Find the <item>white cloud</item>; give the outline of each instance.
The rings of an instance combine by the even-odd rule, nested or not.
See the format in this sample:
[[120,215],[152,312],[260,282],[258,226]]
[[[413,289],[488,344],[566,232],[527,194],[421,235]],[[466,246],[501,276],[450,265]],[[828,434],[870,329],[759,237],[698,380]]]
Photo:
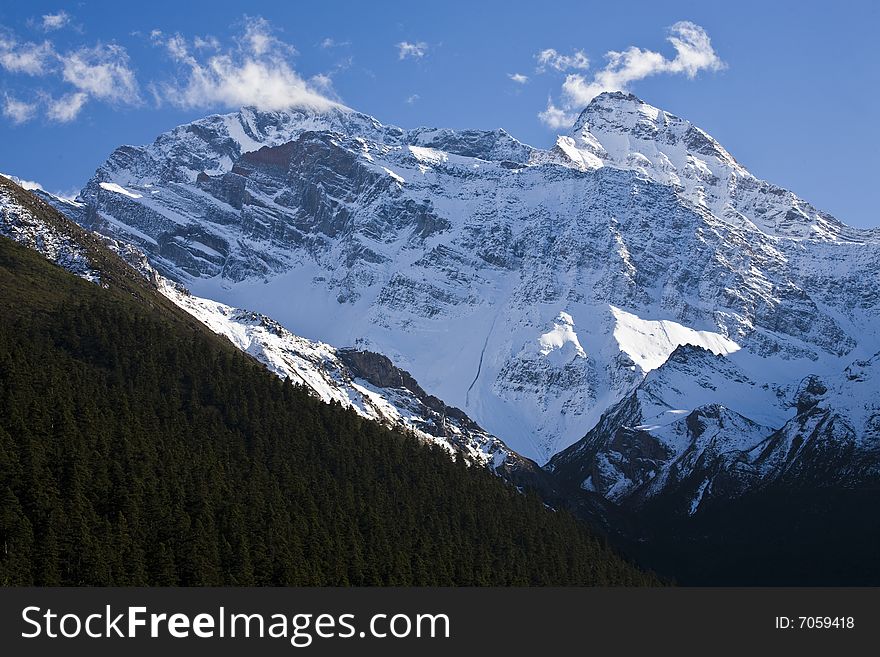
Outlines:
[[200,37],[196,36],[193,41],[194,48],[198,50],[218,50],[220,47],[220,42],[216,37],[210,36]]
[[18,100],[11,96],[7,95],[4,97],[3,114],[15,124],[23,124],[30,120],[35,116],[37,108],[36,104]]
[[[297,51],[276,37],[270,24],[265,19],[245,17],[240,34],[232,43],[224,46],[213,36],[198,36],[187,40],[179,34],[169,35],[156,28],[148,33],[152,43],[163,48],[178,66],[176,77],[149,82],[145,88],[148,97],[152,96],[157,105],[167,103],[190,108],[238,107],[252,105],[265,109],[280,109],[296,106],[308,106],[320,109],[338,105],[332,82],[332,72],[317,74],[306,80],[295,69],[290,61]],[[50,121],[69,122],[77,118],[90,101],[101,101],[117,105],[137,105],[142,103],[141,89],[125,48],[113,43],[78,47],[66,52],[57,52],[49,41],[40,44],[18,42],[12,33],[0,31],[0,66],[7,71],[32,75],[51,75],[58,89],[33,89],[29,97],[0,96],[1,113],[13,123],[23,123],[43,112]],[[62,20],[53,18],[47,25],[54,25]]]
[[62,72],[63,79],[80,91],[98,99],[116,103],[135,104],[140,103],[140,96],[134,72],[130,67],[127,52],[123,47],[113,44],[105,45],[99,44],[91,48],[84,47],[61,56]]
[[537,72],[542,73],[549,67],[561,72],[571,69],[579,69],[584,70],[589,68],[590,64],[588,57],[580,50],[576,51],[571,55],[563,55],[552,48],[548,48],[539,52],[535,56],[538,62]]
[[280,41],[272,33],[271,25],[263,17],[245,18],[245,31],[243,39],[247,49],[257,58],[272,52],[277,53],[285,51],[295,55],[295,50],[290,46]]
[[417,59],[424,57],[428,49],[428,44],[424,42],[411,43],[406,41],[395,44],[399,52],[399,59],[402,60],[410,57]]
[[63,10],[55,14],[42,15],[42,28],[46,31],[52,31],[60,29],[67,25],[70,21],[70,16]]
[[519,84],[526,84],[529,79],[526,75],[518,73],[514,73],[512,74],[508,74],[509,79]]
[[34,76],[41,76],[47,74],[51,69],[56,55],[52,45],[48,41],[38,44],[31,42],[19,44],[14,38],[0,34],[0,66],[12,73],[22,73]]
[[577,113],[572,113],[555,106],[552,101],[552,99],[548,99],[547,108],[538,114],[539,119],[549,127],[556,129],[571,126],[577,118]]
[[179,33],[168,38],[164,43],[165,46],[170,56],[176,61],[184,62],[189,59],[189,49],[186,41]]
[[125,49],[115,44],[84,47],[60,55],[49,42],[20,44],[12,36],[0,35],[0,66],[11,72],[27,74],[33,76],[59,75],[63,81],[75,89],[55,99],[43,90],[33,91],[34,101],[23,101],[6,95],[2,113],[14,123],[23,123],[34,118],[40,105],[44,108],[48,119],[67,123],[77,117],[90,97],[113,103],[136,104],[140,101],[138,86]]
[[51,120],[62,123],[66,123],[73,120],[77,117],[89,98],[88,94],[84,92],[74,92],[65,95],[57,99],[49,99],[47,109],[47,117]]
[[291,68],[285,62],[263,62],[250,59],[239,61],[228,55],[221,55],[211,58],[206,65],[193,64],[186,82],[182,87],[164,86],[165,98],[175,105],[186,107],[209,107],[217,105],[234,108],[250,104],[270,111],[302,105],[324,108],[333,103],[314,90]]
[[[33,191],[35,190],[46,191],[42,184],[36,181],[23,179],[16,176],[0,172],[0,176],[10,180],[26,190]],[[66,191],[60,191],[50,192],[54,196],[69,201],[75,201],[79,194],[78,188],[73,188]]]
[[320,73],[309,77],[308,84],[310,87],[328,98],[335,98],[335,92],[331,75],[326,73]]
[[157,97],[179,107],[196,108],[255,106],[265,110],[276,110],[299,106],[306,106],[322,109],[338,104],[333,100],[332,81],[328,74],[318,74],[306,82],[286,59],[296,53],[293,47],[277,39],[272,33],[270,24],[262,18],[247,19],[243,36],[237,40],[237,47],[213,54],[205,59],[192,52],[186,40],[178,34],[163,40],[160,33],[152,39],[164,45],[173,59],[183,66],[186,73],[179,79],[154,86]]
[[406,104],[412,105],[416,103],[420,98],[420,94],[413,94],[408,97],[405,99]]
[[[0,32],[0,67],[10,72],[46,77],[61,88],[51,92],[41,87],[31,90],[29,99],[23,100],[6,96],[2,113],[14,123],[22,123],[35,117],[38,109],[45,112],[47,119],[67,123],[77,117],[88,100],[95,99],[111,103],[136,105],[141,102],[138,84],[126,50],[117,44],[106,45],[99,43],[92,47],[83,46],[67,52],[58,52],[50,41],[20,43],[10,32]],[[63,26],[70,17],[62,13],[44,16],[46,26]]]
[[320,42],[320,47],[324,49],[343,47],[350,45],[350,41],[344,41],[340,42],[330,37],[327,37]]
[[703,28],[689,21],[680,21],[671,27],[668,39],[676,51],[676,57],[669,64],[669,72],[678,73],[683,73],[692,79],[701,70],[721,70],[727,66],[715,52],[708,35]]
[[557,107],[550,98],[546,109],[537,116],[550,127],[557,128],[569,125],[576,119],[577,112],[603,91],[626,91],[632,83],[657,74],[682,74],[692,79],[702,70],[718,71],[726,66],[714,50],[708,35],[702,27],[687,21],[681,21],[671,27],[667,38],[677,54],[670,60],[660,53],[632,46],[622,52],[612,51],[606,53],[606,66],[594,74],[590,79],[579,73],[568,73],[562,86],[562,105]]

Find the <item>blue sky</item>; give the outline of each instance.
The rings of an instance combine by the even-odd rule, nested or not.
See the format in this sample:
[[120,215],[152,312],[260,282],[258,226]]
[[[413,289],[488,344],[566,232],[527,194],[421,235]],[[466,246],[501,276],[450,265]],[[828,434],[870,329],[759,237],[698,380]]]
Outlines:
[[161,131],[210,113],[228,111],[252,96],[267,107],[292,100],[321,104],[327,97],[401,127],[504,128],[521,140],[542,148],[551,145],[570,117],[598,88],[621,87],[706,129],[756,175],[789,188],[848,223],[860,226],[880,226],[874,203],[880,112],[880,10],[875,2],[577,2],[515,3],[507,2],[188,2],[158,0],[147,3],[91,2],[11,2],[0,4],[0,170],[42,183],[48,190],[66,193],[79,189],[115,146],[151,142]]

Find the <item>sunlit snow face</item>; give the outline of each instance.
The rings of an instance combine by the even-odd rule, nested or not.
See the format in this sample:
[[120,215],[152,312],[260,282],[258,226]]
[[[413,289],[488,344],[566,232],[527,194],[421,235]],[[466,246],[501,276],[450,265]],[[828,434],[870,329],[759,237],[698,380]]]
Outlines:
[[574,321],[569,313],[561,311],[554,322],[552,329],[539,337],[540,354],[547,356],[557,351],[565,354],[572,349],[579,358],[586,358],[586,353],[580,343],[574,328]]
[[669,320],[644,320],[636,315],[612,306],[610,308],[615,320],[614,336],[622,352],[626,353],[646,373],[661,366],[678,346],[687,344],[702,347],[718,355],[729,355],[741,349],[740,345],[718,333],[707,331],[698,331]]

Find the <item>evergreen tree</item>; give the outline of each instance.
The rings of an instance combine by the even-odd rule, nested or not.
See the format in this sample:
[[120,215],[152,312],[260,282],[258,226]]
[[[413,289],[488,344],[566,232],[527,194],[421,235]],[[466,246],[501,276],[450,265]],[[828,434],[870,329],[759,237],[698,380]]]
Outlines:
[[410,434],[391,431],[337,405],[320,403],[306,389],[281,380],[145,288],[112,285],[107,289],[78,279],[10,241],[0,237],[0,527],[0,583],[7,585],[358,585],[652,584],[656,581],[619,558],[568,513],[548,511],[536,495],[521,493],[484,469],[472,467],[438,447],[423,444]]

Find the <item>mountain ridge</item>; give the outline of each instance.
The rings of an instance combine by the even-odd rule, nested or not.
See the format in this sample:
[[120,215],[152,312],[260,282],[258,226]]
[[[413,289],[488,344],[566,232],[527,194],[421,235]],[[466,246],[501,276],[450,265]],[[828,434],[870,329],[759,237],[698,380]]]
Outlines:
[[[367,418],[397,429],[413,432],[424,441],[442,446],[453,455],[461,453],[468,462],[479,464],[511,480],[534,480],[540,476],[536,465],[512,451],[499,439],[489,434],[461,411],[426,393],[408,373],[397,368],[384,356],[365,351],[345,351],[295,336],[269,317],[193,296],[183,287],[161,276],[135,247],[96,235],[78,226],[9,179],[0,181],[0,233],[38,252],[52,262],[85,279],[106,287],[122,278],[145,284],[181,310],[261,363],[282,379],[288,378],[304,385],[322,401],[338,403]],[[106,250],[114,252],[120,259],[109,266]],[[374,374],[378,367],[385,375],[380,377]],[[56,204],[67,202],[53,197]],[[138,282],[135,272],[144,278]]]
[[[111,157],[82,192],[90,227],[137,243],[161,272],[193,288],[196,294],[270,314],[300,335],[349,347],[359,340],[412,372],[442,399],[461,408],[526,454],[542,462],[579,438],[610,404],[624,396],[647,371],[627,364],[641,344],[621,344],[613,335],[645,336],[657,326],[677,337],[652,358],[664,360],[681,340],[729,341],[745,353],[775,359],[798,372],[831,371],[863,342],[862,358],[880,349],[876,330],[865,336],[855,325],[877,326],[875,286],[861,274],[867,263],[878,261],[877,232],[848,228],[785,191],[753,179],[713,140],[687,122],[624,94],[603,94],[583,112],[571,134],[569,155],[558,148],[540,152],[501,131],[400,130],[355,113],[316,117],[242,111],[180,127],[156,141],[167,163],[144,173]],[[561,311],[568,314],[588,358],[549,358],[535,348]],[[227,161],[230,125],[257,124],[267,143],[247,142],[247,152]],[[641,158],[615,158],[609,125],[628,133]],[[197,172],[175,152],[197,138],[204,168]],[[847,286],[857,312],[839,306],[838,286]],[[587,166],[571,157],[572,152],[599,158],[602,166]],[[437,354],[450,364],[440,371],[419,352]],[[642,144],[644,136],[665,135],[654,152]],[[601,131],[589,123],[596,114],[604,117]],[[844,257],[838,250],[871,245]],[[835,261],[835,272],[816,264]],[[652,129],[638,128],[645,115]]]

